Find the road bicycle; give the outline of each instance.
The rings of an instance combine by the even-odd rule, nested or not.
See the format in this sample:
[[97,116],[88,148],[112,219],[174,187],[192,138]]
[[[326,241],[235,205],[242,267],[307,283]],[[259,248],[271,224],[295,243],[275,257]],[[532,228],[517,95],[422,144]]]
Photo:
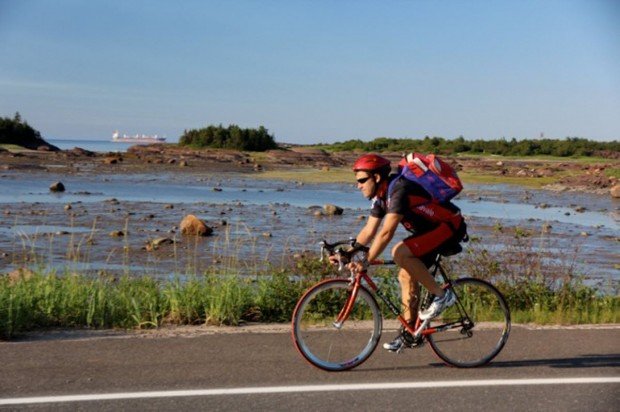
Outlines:
[[[490,283],[481,279],[469,278],[451,279],[440,264],[442,255],[438,254],[430,271],[435,278],[440,274],[444,289],[452,289],[456,297],[455,304],[447,308],[436,318],[422,321],[418,318],[414,325],[409,325],[398,308],[382,290],[379,283],[369,276],[366,269],[357,273],[350,272],[349,278],[326,279],[309,288],[300,299],[295,308],[292,321],[292,337],[297,350],[310,364],[327,371],[344,371],[359,366],[372,355],[381,339],[383,315],[375,296],[380,298],[412,337],[407,343],[410,348],[428,342],[435,354],[447,364],[462,368],[476,367],[487,364],[500,353],[510,334],[511,324],[509,308],[502,294]],[[355,259],[364,261],[369,249],[351,239],[330,244],[325,241],[321,242],[321,261],[326,253],[337,256],[340,274],[346,271],[345,264]],[[424,290],[420,305],[421,311],[429,306],[435,296]],[[383,265],[395,265],[394,261],[377,259],[364,266]]]

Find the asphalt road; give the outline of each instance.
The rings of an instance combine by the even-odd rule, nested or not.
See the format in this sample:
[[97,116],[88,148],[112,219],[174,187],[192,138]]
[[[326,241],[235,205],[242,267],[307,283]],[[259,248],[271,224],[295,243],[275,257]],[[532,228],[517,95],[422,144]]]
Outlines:
[[[0,408],[12,410],[249,410],[397,410],[419,408],[434,410],[574,410],[603,411],[620,410],[620,326],[599,328],[559,329],[533,329],[514,327],[504,351],[487,367],[464,370],[447,367],[436,358],[428,346],[408,350],[399,355],[388,353],[379,348],[367,362],[353,371],[330,373],[319,370],[306,363],[295,350],[288,332],[249,331],[245,333],[187,334],[176,336],[142,335],[95,337],[89,335],[58,338],[53,335],[33,340],[0,342]],[[393,337],[394,332],[384,331],[383,342]],[[83,395],[82,399],[57,397]]]

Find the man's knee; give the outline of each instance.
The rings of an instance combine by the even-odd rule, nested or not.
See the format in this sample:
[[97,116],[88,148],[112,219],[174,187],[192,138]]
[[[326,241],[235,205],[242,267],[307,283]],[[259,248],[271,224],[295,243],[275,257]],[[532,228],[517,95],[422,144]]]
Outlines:
[[408,258],[413,257],[413,255],[409,249],[403,242],[400,242],[394,246],[391,251],[394,261],[402,267],[401,262],[405,262],[403,261]]

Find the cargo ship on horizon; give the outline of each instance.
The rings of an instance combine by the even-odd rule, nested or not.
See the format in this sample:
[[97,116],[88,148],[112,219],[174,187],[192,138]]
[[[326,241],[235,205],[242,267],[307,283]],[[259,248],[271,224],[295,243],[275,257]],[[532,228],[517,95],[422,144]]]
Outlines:
[[125,134],[121,135],[118,131],[115,131],[112,136],[112,142],[131,143],[164,143],[167,139],[164,137],[160,137],[157,135],[151,135],[137,134],[132,136]]

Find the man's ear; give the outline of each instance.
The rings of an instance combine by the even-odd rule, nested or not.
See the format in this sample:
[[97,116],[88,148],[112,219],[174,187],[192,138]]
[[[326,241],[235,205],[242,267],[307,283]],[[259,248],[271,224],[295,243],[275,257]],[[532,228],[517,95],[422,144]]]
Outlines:
[[374,174],[374,179],[377,184],[381,182],[382,178],[383,177],[379,174]]

